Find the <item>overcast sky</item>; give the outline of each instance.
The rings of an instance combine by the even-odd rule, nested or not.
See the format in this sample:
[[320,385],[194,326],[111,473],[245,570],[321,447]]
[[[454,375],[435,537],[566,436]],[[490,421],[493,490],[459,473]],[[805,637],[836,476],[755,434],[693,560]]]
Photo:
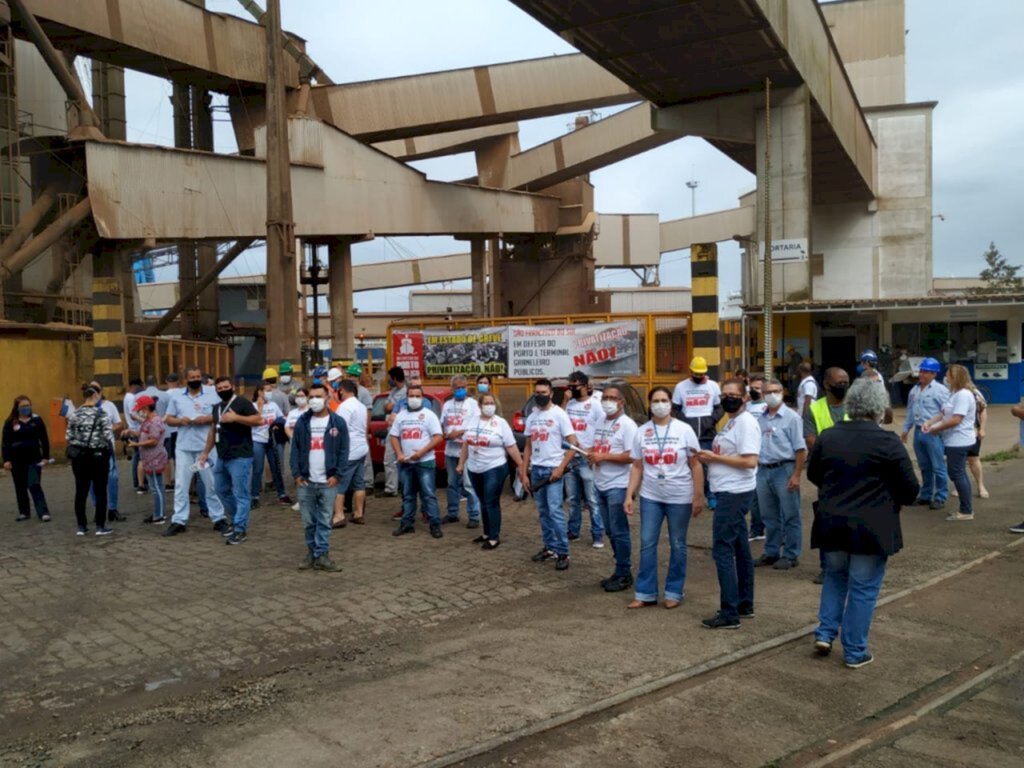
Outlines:
[[[1019,149],[1024,127],[1024,67],[1019,66],[1020,34],[1024,27],[1024,0],[976,0],[968,5],[954,0],[907,0],[907,101],[939,101],[934,117],[934,212],[945,216],[934,228],[935,274],[975,276],[982,267],[982,253],[992,239],[1014,264],[1023,261],[1017,234],[1023,199],[1019,181],[1024,175],[1024,156]],[[306,39],[308,52],[336,82],[357,81],[573,52],[570,46],[505,0],[379,0],[373,3],[337,2],[333,0],[283,0],[284,27]],[[597,211],[612,213],[657,213],[664,220],[690,214],[691,198],[685,181],[697,180],[696,209],[698,213],[735,207],[738,195],[754,187],[754,177],[699,139],[684,139],[593,173]],[[129,140],[172,144],[170,86],[164,81],[133,73],[127,82]],[[445,238],[379,239],[354,249],[358,262],[457,252],[465,246]],[[521,144],[526,149],[568,131],[573,115],[521,123]],[[452,180],[476,174],[472,156],[467,155],[416,164],[433,178]],[[357,294],[356,305],[363,311],[407,309],[407,289]],[[739,258],[736,244],[720,244],[722,294],[739,289]],[[663,256],[662,285],[689,285],[688,253]],[[604,270],[598,276],[598,287],[636,284],[630,272]],[[208,0],[209,9],[245,16],[237,0]],[[229,124],[217,125],[218,151],[235,150]],[[262,272],[261,254],[249,253],[235,272]]]

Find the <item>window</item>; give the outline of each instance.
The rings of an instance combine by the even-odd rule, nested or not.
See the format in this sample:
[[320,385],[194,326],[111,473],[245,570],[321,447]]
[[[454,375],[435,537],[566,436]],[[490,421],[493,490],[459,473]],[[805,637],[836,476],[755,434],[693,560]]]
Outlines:
[[1007,363],[1007,321],[959,321],[934,323],[899,323],[892,326],[892,346],[906,348],[912,356],[931,356],[945,363],[961,362]]

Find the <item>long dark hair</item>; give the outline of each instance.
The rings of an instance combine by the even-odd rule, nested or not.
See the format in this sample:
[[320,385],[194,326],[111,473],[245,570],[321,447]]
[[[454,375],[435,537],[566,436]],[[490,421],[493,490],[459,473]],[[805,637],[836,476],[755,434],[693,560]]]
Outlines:
[[31,399],[25,395],[18,395],[14,400],[11,411],[7,419],[7,423],[12,423],[17,419],[19,415],[18,411],[19,407],[19,403],[24,402],[31,404]]

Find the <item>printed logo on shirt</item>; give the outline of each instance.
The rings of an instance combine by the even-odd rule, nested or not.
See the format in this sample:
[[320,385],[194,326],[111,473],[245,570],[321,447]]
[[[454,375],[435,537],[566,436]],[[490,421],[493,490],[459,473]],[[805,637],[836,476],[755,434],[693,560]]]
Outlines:
[[685,408],[703,408],[710,405],[711,397],[710,393],[702,393],[687,393],[684,400]]
[[401,440],[419,440],[423,438],[423,433],[421,429],[417,428],[403,428],[401,432]]
[[654,466],[661,464],[668,465],[673,465],[677,462],[678,456],[674,448],[668,448],[662,453],[656,449],[644,448],[643,455],[645,463]]

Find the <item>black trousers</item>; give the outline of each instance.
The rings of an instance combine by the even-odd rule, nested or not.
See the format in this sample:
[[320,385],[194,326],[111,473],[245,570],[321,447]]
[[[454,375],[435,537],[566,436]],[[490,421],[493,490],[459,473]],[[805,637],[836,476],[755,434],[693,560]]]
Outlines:
[[78,527],[87,527],[86,506],[91,487],[95,492],[95,525],[102,528],[107,522],[107,488],[109,472],[110,453],[106,451],[97,452],[87,451],[72,460],[72,468],[75,480],[75,493],[74,508]]
[[37,515],[41,518],[49,514],[45,496],[41,487],[41,468],[33,463],[12,462],[11,474],[14,482],[19,516],[30,516],[30,496],[34,503]]

